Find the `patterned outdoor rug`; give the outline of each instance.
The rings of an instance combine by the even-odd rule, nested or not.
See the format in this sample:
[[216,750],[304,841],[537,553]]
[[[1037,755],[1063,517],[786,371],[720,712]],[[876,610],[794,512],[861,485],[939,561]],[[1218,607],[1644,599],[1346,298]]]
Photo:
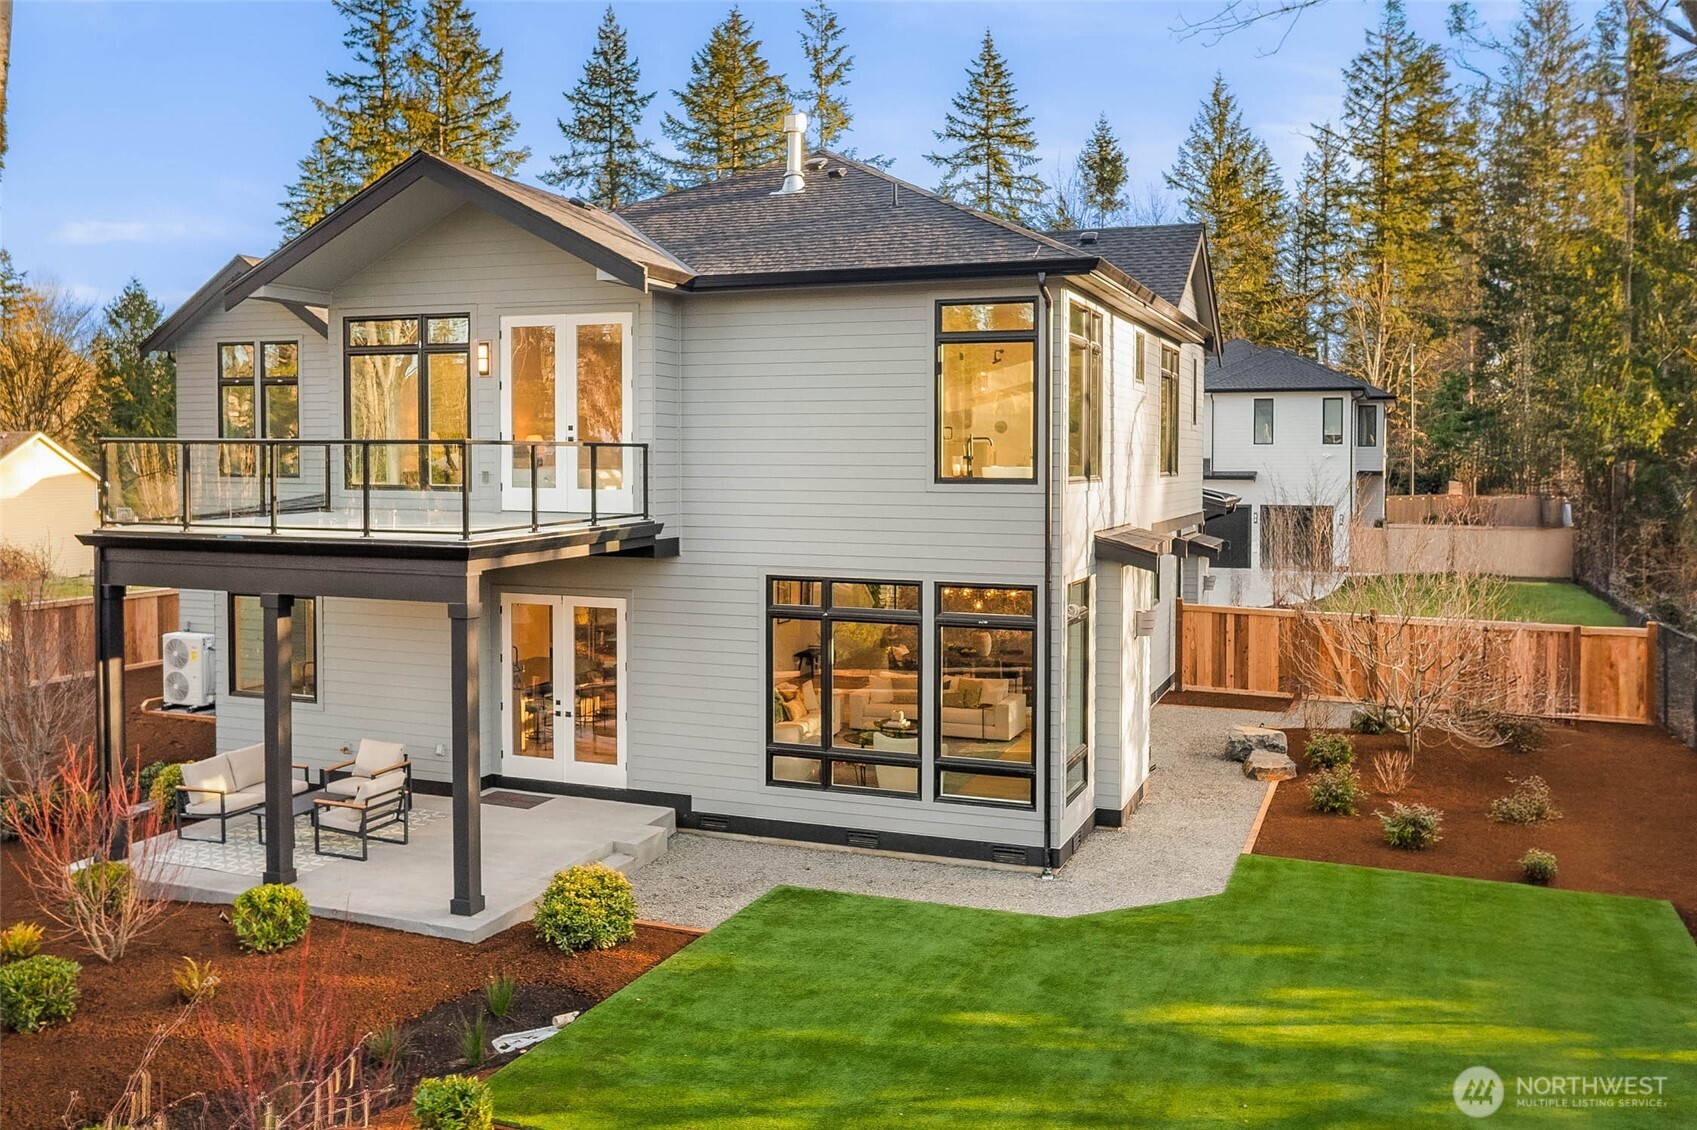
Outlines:
[[[233,874],[260,875],[266,866],[266,847],[259,842],[257,820],[239,819],[228,824],[228,842],[170,838],[160,857],[174,867],[204,869]],[[317,855],[312,849],[312,832],[309,820],[303,816],[296,821],[295,870],[300,874],[310,873],[331,861],[331,857]],[[433,823],[450,815],[445,810],[415,806],[409,814],[409,826],[415,833],[419,826]],[[345,836],[335,836],[335,851],[357,851],[357,842]],[[189,837],[215,835],[215,827],[208,824],[189,828]],[[385,829],[381,834],[391,836],[396,829]],[[405,847],[398,845],[374,845],[374,852],[378,846]]]

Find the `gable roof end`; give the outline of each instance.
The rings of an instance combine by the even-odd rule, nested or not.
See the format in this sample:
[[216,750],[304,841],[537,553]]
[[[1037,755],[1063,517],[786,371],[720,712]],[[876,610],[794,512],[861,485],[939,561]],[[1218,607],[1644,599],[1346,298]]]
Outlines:
[[158,324],[155,328],[139,345],[141,355],[170,350],[176,339],[220,298],[228,285],[262,261],[253,256],[237,255],[229,261],[176,310]]
[[1210,360],[1205,371],[1205,391],[1211,393],[1331,391],[1348,392],[1370,400],[1395,401],[1395,395],[1358,378],[1291,351],[1277,347],[1257,345],[1239,337],[1225,344],[1218,360]]

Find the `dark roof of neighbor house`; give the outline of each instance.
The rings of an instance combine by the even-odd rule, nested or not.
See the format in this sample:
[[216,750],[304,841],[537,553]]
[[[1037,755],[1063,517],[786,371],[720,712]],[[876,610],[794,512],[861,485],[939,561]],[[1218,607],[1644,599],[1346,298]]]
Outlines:
[[1276,347],[1257,345],[1239,337],[1227,342],[1217,359],[1209,359],[1205,371],[1205,390],[1210,393],[1302,391],[1345,391],[1373,400],[1396,400],[1394,395],[1367,382],[1291,351]]
[[1203,225],[1196,223],[1085,229],[1046,233],[1053,239],[1103,257],[1171,303],[1179,304],[1189,283],[1194,259],[1204,235]]

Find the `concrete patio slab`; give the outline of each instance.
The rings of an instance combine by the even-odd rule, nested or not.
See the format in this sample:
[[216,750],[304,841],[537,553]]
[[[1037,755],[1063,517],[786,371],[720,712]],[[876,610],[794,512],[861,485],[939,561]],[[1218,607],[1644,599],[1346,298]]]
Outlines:
[[[371,843],[369,861],[347,860],[313,856],[311,823],[303,816],[296,824],[297,883],[316,917],[343,919],[475,944],[529,918],[534,902],[556,870],[600,860],[628,874],[662,855],[675,828],[675,812],[669,808],[542,794],[518,794],[541,802],[525,809],[500,803],[515,790],[486,791],[482,807],[484,911],[474,916],[454,916],[448,911],[452,885],[452,827],[449,798],[417,795],[409,844]],[[168,853],[171,875],[159,894],[190,901],[225,903],[258,882],[263,856],[254,839],[254,821],[232,821],[229,851],[214,854],[215,844],[184,849],[171,835],[137,844],[135,851]],[[358,849],[349,838],[338,837],[337,850]]]

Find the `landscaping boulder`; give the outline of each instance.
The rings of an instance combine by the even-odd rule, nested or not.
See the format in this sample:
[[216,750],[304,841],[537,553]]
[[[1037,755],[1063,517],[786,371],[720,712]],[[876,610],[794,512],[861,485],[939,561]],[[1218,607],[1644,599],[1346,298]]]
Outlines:
[[1287,753],[1268,750],[1257,750],[1249,755],[1243,762],[1244,775],[1260,781],[1276,781],[1294,779],[1297,775],[1297,766]]
[[1282,730],[1249,725],[1234,725],[1229,736],[1224,756],[1234,761],[1243,762],[1254,752],[1263,750],[1283,754],[1289,753],[1286,737]]

